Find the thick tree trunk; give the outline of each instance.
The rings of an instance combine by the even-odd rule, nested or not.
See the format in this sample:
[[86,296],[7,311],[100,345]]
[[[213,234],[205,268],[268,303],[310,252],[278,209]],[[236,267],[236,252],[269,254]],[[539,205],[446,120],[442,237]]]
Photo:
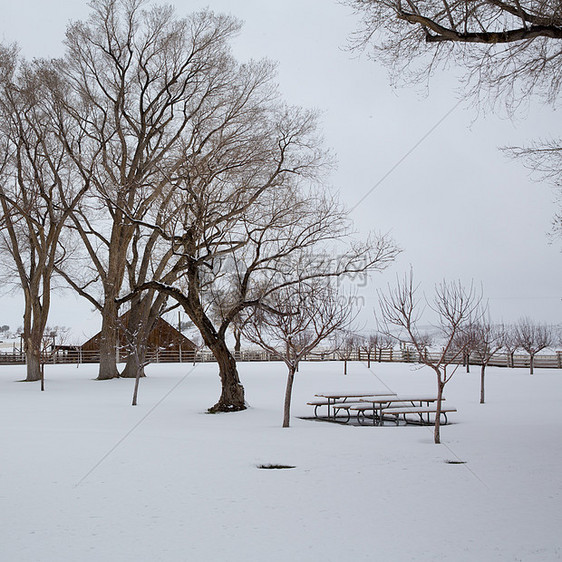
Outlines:
[[219,368],[219,374],[222,388],[220,397],[218,402],[208,410],[210,413],[239,411],[246,409],[244,390],[239,378],[235,359],[230,352],[225,341],[217,337],[210,341],[203,336],[209,348],[217,361]]
[[146,353],[145,347],[141,345],[137,345],[135,351],[130,353],[127,357],[125,366],[120,376],[123,378],[142,378],[146,376],[144,369]]
[[287,382],[285,394],[284,407],[283,427],[286,428],[290,426],[290,413],[291,403],[292,391],[296,369],[293,366],[289,367]]
[[530,354],[530,374],[533,375],[534,373],[534,354]]
[[[114,214],[110,242],[107,269],[103,283],[104,295],[102,314],[102,328],[100,346],[100,359],[99,372],[97,380],[106,380],[119,377],[117,362],[118,349],[119,307],[116,302],[122,286],[127,260],[127,253],[134,229],[129,223],[121,209],[117,209]],[[119,191],[117,203],[125,206],[124,193]]]
[[211,321],[206,314],[199,295],[200,287],[197,268],[189,269],[187,275],[188,291],[187,295],[177,289],[157,283],[147,283],[146,285],[172,297],[181,305],[202,336],[204,342],[213,354],[218,364],[221,383],[221,395],[218,402],[207,411],[211,413],[240,411],[246,409],[244,388],[239,379],[236,362],[226,343],[226,333],[227,325],[222,326],[221,330],[217,331]]
[[145,376],[144,369],[144,364],[146,356],[146,348],[148,336],[152,326],[148,326],[148,311],[144,311],[142,300],[140,301],[133,299],[129,313],[127,317],[127,325],[123,327],[126,340],[126,364],[120,376],[124,378],[136,378]]
[[26,357],[26,382],[32,382],[41,380],[41,363],[40,354],[41,356],[40,348],[33,347],[31,343],[26,343],[25,355]]
[[485,403],[485,371],[486,365],[483,361],[481,368],[481,372],[480,399],[480,403],[483,404]]
[[118,308],[114,301],[114,296],[106,293],[106,298],[102,314],[102,325],[100,339],[100,356],[99,371],[97,380],[107,380],[120,377],[117,367],[117,345],[118,341],[117,334]]
[[26,361],[26,382],[32,382],[41,380],[41,356],[44,327],[47,322],[43,316],[49,312],[43,308],[40,302],[26,295],[26,299],[24,317],[24,342]]
[[217,332],[212,323],[205,313],[201,304],[198,300],[192,298],[182,303],[186,312],[199,330],[205,343],[212,353],[218,364],[221,383],[221,395],[218,402],[207,411],[211,413],[240,411],[246,409],[244,388],[240,381],[235,358],[228,348],[224,331]]

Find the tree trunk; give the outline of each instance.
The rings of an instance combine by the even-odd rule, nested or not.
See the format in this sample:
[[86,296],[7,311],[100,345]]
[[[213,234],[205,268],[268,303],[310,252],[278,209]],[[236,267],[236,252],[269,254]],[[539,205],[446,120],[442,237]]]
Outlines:
[[118,310],[117,306],[112,295],[107,294],[102,313],[102,326],[100,336],[100,355],[99,372],[97,380],[107,380],[120,377],[117,367],[117,347],[118,343],[117,332]]
[[347,359],[344,359],[344,375],[347,375]]
[[284,410],[283,427],[286,428],[290,426],[290,413],[291,403],[292,391],[294,380],[295,373],[296,371],[295,367],[289,367],[288,375],[285,394],[284,406]]
[[466,356],[466,372],[469,373],[470,373],[470,353],[467,353]]
[[369,350],[367,353],[367,358],[368,368],[370,368],[371,364],[371,353]]
[[237,370],[236,360],[226,344],[226,333],[227,325],[223,325],[218,332],[206,314],[199,295],[200,287],[198,269],[188,269],[187,276],[188,290],[187,295],[176,289],[156,283],[147,283],[147,286],[169,295],[181,305],[202,336],[204,342],[213,354],[218,364],[221,383],[221,395],[218,402],[207,411],[211,413],[240,411],[246,409],[244,388],[240,381]]
[[237,360],[240,356],[241,350],[241,335],[242,335],[240,330],[235,329],[233,332],[234,333],[235,341],[234,351],[235,353],[235,357]]
[[482,361],[481,370],[481,375],[480,396],[480,403],[483,404],[485,403],[485,373],[486,363]]
[[434,444],[440,444],[440,418],[441,414],[442,402],[443,391],[445,384],[441,378],[441,373],[438,373],[438,390],[436,412],[435,418],[434,433]]
[[120,376],[123,378],[141,378],[146,376],[144,368],[146,353],[145,347],[141,345],[137,345],[135,350],[127,356],[126,364]]
[[25,303],[24,323],[24,341],[26,361],[26,382],[32,382],[41,380],[41,356],[43,335],[45,322],[42,317],[43,311],[41,303],[36,301],[32,302],[30,297],[28,302]]
[[[122,286],[127,260],[127,252],[135,228],[130,225],[122,210],[118,209],[114,214],[109,249],[107,269],[103,283],[104,297],[102,312],[102,328],[100,346],[100,360],[98,380],[106,380],[120,377],[117,366],[118,340],[119,307],[116,302]],[[124,193],[120,190],[118,194],[117,207],[120,204],[125,205]]]
[[530,374],[533,375],[534,373],[534,354],[530,354]]
[[184,309],[200,332],[205,343],[212,353],[218,364],[221,383],[221,395],[218,402],[208,410],[210,413],[240,411],[246,409],[244,389],[239,379],[236,362],[226,343],[226,330],[217,331],[206,314],[198,297],[198,290],[190,291],[187,298],[179,301],[184,307]]
[[[149,338],[161,315],[167,301],[167,297],[162,293],[155,294],[154,290],[150,290],[140,299],[134,298],[131,302],[131,308],[127,320],[126,333],[128,348],[128,352],[126,364],[120,377],[127,378],[146,377],[144,367],[148,362],[146,359],[149,348]],[[138,374],[138,368],[142,373]],[[181,359],[181,348],[180,350],[180,361]]]
[[40,348],[35,347],[28,341],[26,341],[25,353],[26,359],[26,382],[32,382],[41,380],[41,355]]
[[147,319],[144,317],[149,315],[143,314],[144,310],[142,309],[143,303],[133,299],[130,310],[127,316],[127,325],[122,327],[124,333],[126,338],[126,364],[120,376],[124,378],[137,378],[145,376],[144,369],[144,364],[146,356],[146,345],[151,326],[147,327]]
[[136,357],[136,359],[134,362],[137,366],[137,370],[136,375],[133,396],[132,401],[132,405],[135,406],[137,405],[138,393],[140,381],[140,378],[145,376],[144,371],[143,365],[140,361],[136,353],[134,351],[132,355]]
[[222,389],[219,401],[209,409],[209,413],[240,411],[246,409],[244,389],[239,379],[235,360],[228,348],[225,341],[215,337],[214,341],[205,340],[208,346],[218,363]]

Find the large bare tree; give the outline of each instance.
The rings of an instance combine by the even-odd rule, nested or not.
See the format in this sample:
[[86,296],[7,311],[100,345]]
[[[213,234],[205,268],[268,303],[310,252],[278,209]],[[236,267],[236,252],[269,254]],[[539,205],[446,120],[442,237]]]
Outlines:
[[[314,130],[308,114],[294,110],[289,120],[284,110],[277,125],[264,128],[267,134],[253,149],[260,165],[258,174],[253,167],[232,166],[233,160],[226,158],[227,169],[215,168],[211,181],[206,186],[198,175],[194,185],[182,191],[183,202],[175,207],[182,210],[176,222],[169,220],[163,234],[183,257],[175,267],[184,270],[177,283],[169,285],[153,281],[139,288],[155,288],[177,300],[201,333],[205,342],[217,359],[222,384],[220,400],[210,409],[215,412],[245,409],[244,391],[239,379],[235,359],[228,347],[226,337],[229,327],[244,324],[239,321],[242,311],[261,306],[271,295],[284,288],[318,279],[339,277],[359,271],[383,269],[394,259],[397,249],[389,238],[375,235],[365,243],[358,243],[349,238],[351,226],[346,214],[333,199],[320,192],[303,191],[298,185],[319,165],[316,144],[310,135]],[[261,130],[255,121],[251,125],[253,132]]]
[[89,185],[70,170],[67,152],[57,138],[53,128],[48,103],[49,92],[46,85],[51,77],[36,63],[31,64],[17,58],[15,49],[0,47],[1,80],[0,85],[0,132],[3,151],[2,172],[0,183],[0,205],[2,221],[0,225],[0,249],[10,257],[4,261],[4,276],[15,278],[24,295],[23,338],[27,368],[27,381],[41,380],[42,341],[49,314],[54,271],[62,264],[69,246],[63,243],[65,226],[72,211]]
[[67,271],[67,281],[101,311],[102,319],[99,380],[118,376],[115,351],[119,297],[123,288],[127,259],[138,222],[146,217],[163,190],[170,188],[170,179],[181,166],[186,166],[186,156],[199,140],[202,129],[212,130],[214,117],[223,107],[227,91],[237,97],[236,84],[240,74],[229,53],[228,41],[241,25],[232,18],[203,12],[179,19],[170,6],[149,6],[145,0],[92,0],[89,20],[72,23],[67,30],[65,58],[55,63],[61,79],[58,92],[58,114],[72,121],[70,125],[61,119],[59,134],[81,175],[93,184],[89,195],[98,201],[90,200],[73,213],[73,226],[87,253],[92,276],[84,278]]

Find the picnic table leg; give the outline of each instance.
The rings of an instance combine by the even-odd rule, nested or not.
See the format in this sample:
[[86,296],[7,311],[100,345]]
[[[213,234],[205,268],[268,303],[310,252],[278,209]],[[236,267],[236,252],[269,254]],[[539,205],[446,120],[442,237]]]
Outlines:
[[360,410],[358,410],[357,413],[357,420],[360,425],[365,425],[364,420],[365,416],[364,411]]

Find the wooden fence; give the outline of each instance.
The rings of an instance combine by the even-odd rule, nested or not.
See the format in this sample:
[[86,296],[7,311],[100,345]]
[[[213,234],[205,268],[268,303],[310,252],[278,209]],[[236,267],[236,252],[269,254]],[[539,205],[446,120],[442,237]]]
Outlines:
[[[151,363],[183,363],[214,362],[215,360],[211,352],[207,350],[194,351],[170,350],[161,350],[152,353],[148,358]],[[46,364],[72,364],[99,363],[99,351],[87,352],[78,348],[72,349],[66,349],[60,352],[45,354],[42,361]],[[419,354],[413,349],[384,349],[371,353],[370,358],[371,362],[388,362],[419,363]],[[368,356],[366,352],[356,351],[347,355],[331,352],[317,352],[309,354],[304,360],[309,361],[358,361],[367,362]],[[490,366],[507,367],[530,367],[530,355],[517,353],[512,356],[504,353],[497,353],[489,363]],[[539,354],[535,356],[534,367],[539,368],[555,368],[562,369],[562,351],[558,351],[554,354]],[[254,350],[246,350],[235,354],[236,359],[243,362],[252,361],[276,361],[278,358],[264,351]],[[10,365],[25,364],[25,354],[17,352],[0,353],[0,364]],[[478,358],[475,353],[470,359],[470,365],[480,365]],[[438,353],[428,352],[427,356],[431,359],[438,359]],[[118,362],[123,362],[125,356],[117,353]],[[464,363],[463,358],[456,358],[455,363]]]

